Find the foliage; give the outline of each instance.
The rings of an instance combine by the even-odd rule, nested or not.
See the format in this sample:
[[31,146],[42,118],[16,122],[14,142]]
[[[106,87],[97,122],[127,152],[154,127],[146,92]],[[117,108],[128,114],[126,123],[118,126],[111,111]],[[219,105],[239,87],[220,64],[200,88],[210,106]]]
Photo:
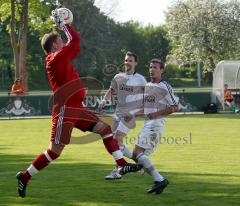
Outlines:
[[21,78],[23,83],[25,86],[26,90],[28,90],[28,81],[29,73],[27,69],[27,40],[28,31],[32,32],[37,31],[36,33],[40,34],[48,28],[51,28],[50,19],[44,19],[46,13],[50,13],[50,9],[49,4],[44,1],[34,0],[31,1],[27,0],[23,0],[19,1],[15,0],[11,0],[10,2],[0,1],[1,4],[0,9],[0,19],[6,26],[8,33],[9,31],[14,60],[15,78]]
[[[77,30],[81,35],[81,52],[74,62],[74,64],[82,77],[89,76],[95,77],[108,87],[111,79],[116,72],[122,69],[123,59],[126,51],[130,51],[135,52],[139,57],[139,63],[137,68],[138,72],[148,76],[148,66],[150,59],[157,57],[165,61],[167,55],[170,49],[166,28],[162,26],[156,27],[149,25],[144,27],[137,22],[118,23],[104,14],[95,6],[92,0],[65,0],[59,2],[73,11],[74,16],[74,20],[73,24]],[[46,0],[39,1],[37,0],[31,0],[29,3],[29,22],[27,60],[27,69],[30,89],[49,89],[44,70],[44,55],[41,49],[39,40],[45,33],[54,30],[49,17],[52,9],[56,8],[56,1]],[[4,26],[3,33],[9,31],[10,15],[10,3],[2,0],[0,0],[0,13],[1,22]],[[116,71],[111,74],[106,75],[105,71],[106,65],[115,65]],[[22,5],[16,4],[16,19],[18,24],[20,20],[19,7]],[[10,50],[7,56],[8,61],[13,65],[13,57]],[[6,35],[5,41],[10,42]]]
[[239,43],[240,33],[240,6],[239,1],[233,0],[228,1],[214,0],[179,0],[170,7],[166,15],[167,19],[167,24],[170,40],[171,38],[173,50],[171,54],[177,59],[180,64],[189,64],[198,62],[202,62],[205,70],[213,71],[216,65],[220,60],[227,59],[237,59],[240,55]]
[[0,23],[0,75],[1,79],[0,86],[1,90],[9,90],[14,78],[13,74],[12,61],[13,57],[12,53],[11,44],[9,41],[9,35],[6,30],[6,28],[4,24]]
[[[196,87],[197,85],[197,80],[196,78],[197,70],[196,66],[189,66],[179,67],[178,65],[172,64],[167,64],[165,69],[166,71],[164,75],[164,80],[168,81],[173,87]],[[202,81],[202,85],[207,86],[209,86],[206,81],[205,82],[203,78]]]
[[[29,9],[28,14],[29,20],[28,24],[30,32],[38,32],[36,33],[42,35],[48,31],[52,30],[52,23],[49,17],[51,13],[51,10],[54,8],[55,4],[51,3],[55,1],[35,0],[30,0],[29,3]],[[10,24],[11,10],[10,1],[0,0],[0,18],[1,22],[5,24],[7,27],[7,31],[10,32]],[[21,1],[16,1],[16,16],[17,24],[19,24],[21,20],[20,18],[20,14],[22,5]]]

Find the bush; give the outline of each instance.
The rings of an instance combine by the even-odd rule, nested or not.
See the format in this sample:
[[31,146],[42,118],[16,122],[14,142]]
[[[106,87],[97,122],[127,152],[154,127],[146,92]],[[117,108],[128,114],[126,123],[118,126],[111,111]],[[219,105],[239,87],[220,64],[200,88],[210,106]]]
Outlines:
[[178,65],[172,64],[167,64],[166,66],[166,70],[165,77],[166,79],[175,78],[196,78],[196,75],[197,71],[196,67],[192,66],[193,67],[179,67]]
[[196,87],[197,85],[197,80],[192,78],[172,78],[168,79],[168,82],[174,87]]
[[165,70],[164,78],[167,80],[171,79],[172,78],[180,77],[179,69],[178,65],[172,64],[167,64]]
[[183,67],[179,69],[179,73],[180,77],[185,78],[197,78],[197,68],[195,67]]

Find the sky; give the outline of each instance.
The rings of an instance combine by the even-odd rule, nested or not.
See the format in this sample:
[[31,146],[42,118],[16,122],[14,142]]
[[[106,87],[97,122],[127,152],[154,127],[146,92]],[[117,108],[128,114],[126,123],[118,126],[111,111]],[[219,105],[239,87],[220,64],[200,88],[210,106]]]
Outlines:
[[100,8],[100,10],[117,21],[121,22],[125,22],[131,20],[135,20],[140,22],[144,25],[146,25],[150,23],[153,25],[157,26],[164,23],[165,22],[165,18],[164,11],[166,11],[168,6],[171,6],[173,0],[95,0],[95,5]]

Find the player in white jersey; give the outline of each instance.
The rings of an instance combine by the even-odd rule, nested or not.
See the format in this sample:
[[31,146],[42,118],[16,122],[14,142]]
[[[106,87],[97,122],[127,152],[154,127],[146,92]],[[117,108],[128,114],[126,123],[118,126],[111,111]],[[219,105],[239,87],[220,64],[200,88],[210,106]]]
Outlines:
[[[157,146],[160,141],[161,136],[163,132],[165,121],[163,117],[174,112],[178,111],[178,105],[177,100],[173,93],[171,86],[166,82],[162,80],[162,76],[165,70],[164,65],[159,59],[154,59],[150,61],[149,71],[151,82],[146,83],[144,94],[144,111],[137,114],[134,116],[139,116],[144,115],[145,117],[144,125],[136,143],[135,147],[133,151],[133,157],[137,162],[143,166],[145,170],[152,176],[154,180],[154,184],[148,191],[148,193],[154,193],[158,194],[162,193],[164,189],[168,184],[168,180],[163,177],[159,173],[155,168],[150,159],[150,155],[154,152]],[[128,121],[132,118],[130,116],[126,116],[124,120]]]
[[[117,96],[117,103],[114,120],[112,127],[112,131],[115,133],[115,137],[118,141],[121,150],[124,156],[132,159],[132,153],[123,143],[123,139],[131,129],[135,127],[135,119],[133,118],[128,123],[124,119],[125,114],[130,114],[134,115],[137,112],[141,111],[143,108],[143,95],[144,89],[146,82],[145,78],[140,74],[136,73],[135,68],[137,64],[137,56],[131,52],[127,52],[125,56],[124,64],[125,72],[121,72],[115,75],[111,82],[110,88],[106,93],[103,100],[99,106],[99,109],[102,110],[106,104],[107,101],[111,99],[112,95],[115,93]],[[121,176],[115,168],[110,174],[104,178],[108,180],[113,179],[120,179]]]

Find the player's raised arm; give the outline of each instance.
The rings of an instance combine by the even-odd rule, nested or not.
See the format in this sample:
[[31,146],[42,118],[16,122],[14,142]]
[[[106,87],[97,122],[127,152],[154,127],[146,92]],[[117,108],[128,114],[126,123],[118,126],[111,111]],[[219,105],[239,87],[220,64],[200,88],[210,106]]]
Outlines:
[[54,9],[51,17],[55,24],[58,29],[64,31],[65,34],[68,40],[66,44],[66,45],[62,46],[64,47],[56,53],[56,60],[64,58],[65,59],[69,61],[71,61],[80,51],[80,36],[76,30],[70,24],[66,23],[66,22],[62,16],[57,14]]

